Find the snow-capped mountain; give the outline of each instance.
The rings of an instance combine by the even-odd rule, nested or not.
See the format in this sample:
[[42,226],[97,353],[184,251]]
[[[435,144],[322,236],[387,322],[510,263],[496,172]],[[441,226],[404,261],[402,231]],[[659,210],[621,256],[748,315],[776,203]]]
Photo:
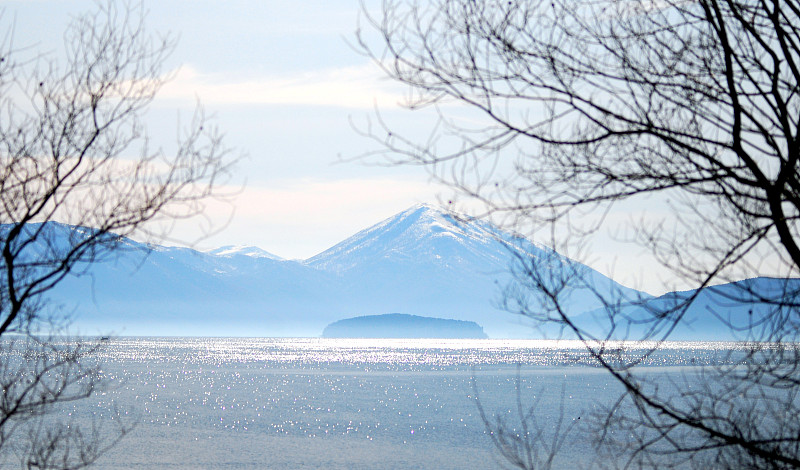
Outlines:
[[[305,261],[306,265],[337,275],[344,285],[341,294],[348,298],[356,298],[366,310],[355,313],[391,312],[395,311],[473,321],[485,327],[490,336],[526,335],[531,332],[519,327],[519,318],[499,309],[505,287],[517,283],[509,271],[510,265],[537,263],[556,278],[572,272],[579,273],[583,284],[561,295],[561,301],[576,313],[596,309],[603,303],[596,293],[631,300],[649,296],[623,286],[587,267],[563,257],[551,250],[507,233],[484,221],[455,216],[423,203],[409,209],[356,234],[331,248]],[[526,300],[535,307],[540,300],[534,294]]]
[[411,208],[358,233],[329,249],[309,259],[305,263],[318,269],[339,273],[344,273],[352,269],[365,270],[383,264],[430,264],[457,269],[461,266],[477,265],[507,267],[509,251],[496,241],[498,237],[509,237],[487,223],[476,220],[460,219],[424,203]]
[[[225,247],[205,252],[185,248],[157,247],[123,250],[115,260],[92,265],[87,276],[66,279],[52,293],[52,301],[77,314],[74,326],[82,333],[106,333],[154,335],[318,336],[327,324],[345,318],[398,312],[407,314],[472,321],[481,325],[490,337],[536,337],[536,331],[520,327],[521,319],[499,308],[503,287],[513,282],[508,265],[527,260],[541,260],[541,268],[553,271],[566,267],[579,270],[587,285],[576,288],[562,298],[576,314],[600,306],[596,293],[621,293],[630,298],[645,296],[548,249],[505,233],[485,222],[456,217],[428,205],[418,205],[358,233],[331,248],[305,261],[285,260],[254,247]],[[133,247],[137,242],[123,240]]]

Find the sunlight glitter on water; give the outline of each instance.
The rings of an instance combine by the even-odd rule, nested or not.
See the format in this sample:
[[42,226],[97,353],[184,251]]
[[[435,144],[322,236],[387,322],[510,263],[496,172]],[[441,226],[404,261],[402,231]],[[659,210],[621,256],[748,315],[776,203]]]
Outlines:
[[[561,408],[570,423],[615,399],[620,386],[594,365],[581,342],[568,341],[499,340],[264,338],[145,338],[121,337],[102,342],[103,373],[114,385],[93,400],[69,404],[68,415],[90,420],[123,409],[125,419],[138,423],[133,432],[101,462],[100,468],[117,470],[222,468],[255,470],[260,468],[329,469],[415,468],[440,470],[497,467],[497,456],[476,408],[478,397],[487,411],[513,417],[519,396],[528,403],[539,403],[542,423],[557,422]],[[694,373],[696,365],[724,362],[738,346],[727,343],[666,343],[643,363],[653,371],[670,379]],[[591,456],[591,432],[566,445],[567,460],[552,468],[572,469],[575,456]],[[647,349],[641,343],[617,343],[606,345],[621,358],[634,357]]]
[[[113,338],[104,354],[106,359],[155,362],[196,362],[210,364],[239,363],[264,363],[279,367],[299,367],[304,368],[335,364],[346,366],[377,365],[394,368],[421,366],[453,366],[512,365],[545,366],[592,365],[593,361],[582,342],[562,340],[452,339],[337,339],[315,338]],[[622,359],[635,358],[657,345],[659,350],[645,359],[643,365],[674,366],[711,364],[726,360],[739,346],[733,343],[705,342],[680,342],[654,343],[610,342],[605,345],[606,350]]]

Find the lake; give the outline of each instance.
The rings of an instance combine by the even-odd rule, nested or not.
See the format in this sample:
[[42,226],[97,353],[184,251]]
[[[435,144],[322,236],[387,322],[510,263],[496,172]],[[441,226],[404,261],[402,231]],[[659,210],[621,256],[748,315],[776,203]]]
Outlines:
[[[261,469],[265,468],[390,469],[437,469],[500,468],[500,459],[478,411],[478,401],[492,420],[497,415],[517,427],[520,410],[536,403],[539,421],[546,435],[558,425],[575,427],[553,468],[572,468],[579,463],[591,466],[594,456],[591,433],[584,430],[580,422],[612,401],[620,390],[608,374],[592,365],[579,343],[566,341],[515,340],[405,340],[290,338],[119,338],[108,340],[102,353],[104,375],[113,381],[112,387],[92,399],[68,405],[67,411],[77,423],[99,422],[114,427],[111,417],[119,413],[124,424],[136,424],[132,431],[99,462],[98,469]],[[723,359],[730,345],[723,343],[669,343],[643,365],[651,372],[671,377]]]

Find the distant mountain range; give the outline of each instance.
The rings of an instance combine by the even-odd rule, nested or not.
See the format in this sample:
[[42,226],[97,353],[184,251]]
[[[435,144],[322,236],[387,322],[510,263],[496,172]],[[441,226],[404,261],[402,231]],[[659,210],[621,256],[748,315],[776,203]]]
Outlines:
[[[147,246],[128,239],[122,241],[128,248],[113,260],[93,264],[84,276],[67,278],[51,292],[53,301],[76,314],[73,329],[83,334],[255,336],[319,336],[327,324],[351,317],[399,312],[415,315],[477,322],[490,337],[536,337],[541,335],[520,317],[507,313],[500,306],[503,288],[514,283],[508,267],[521,261],[538,261],[537,269],[575,271],[581,274],[582,284],[559,297],[573,315],[587,312],[588,318],[603,305],[597,295],[625,299],[651,299],[649,295],[624,286],[549,249],[500,230],[485,221],[457,218],[430,205],[418,205],[360,232],[308,260],[286,260],[255,247],[224,247],[204,252],[186,248]],[[533,294],[527,300],[534,309],[540,300]],[[558,332],[546,332],[551,338]]]
[[[622,318],[633,319],[632,323],[625,325],[624,335],[629,338],[638,338],[650,333],[655,338],[662,336],[669,326],[669,338],[674,339],[699,341],[708,340],[733,341],[773,341],[780,338],[769,334],[783,328],[794,329],[793,323],[800,298],[800,279],[759,277],[725,284],[710,286],[703,289],[673,292],[648,300],[639,305],[622,306],[619,311]],[[652,319],[654,312],[659,315],[667,315],[671,320],[680,316],[681,320],[672,327],[673,322],[665,321],[659,323],[656,330],[652,332],[653,322],[644,320]],[[602,312],[589,312],[584,317],[602,317]],[[794,336],[780,340],[795,341]]]

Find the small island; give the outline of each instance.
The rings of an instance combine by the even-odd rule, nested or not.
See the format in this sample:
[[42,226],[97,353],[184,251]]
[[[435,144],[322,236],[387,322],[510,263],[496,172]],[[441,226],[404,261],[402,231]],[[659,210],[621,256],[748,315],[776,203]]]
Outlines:
[[418,316],[406,314],[393,313],[391,314],[361,316],[340,320],[330,324],[323,330],[322,337],[327,338],[432,338],[455,339],[483,339],[488,338],[482,327],[475,322]]

